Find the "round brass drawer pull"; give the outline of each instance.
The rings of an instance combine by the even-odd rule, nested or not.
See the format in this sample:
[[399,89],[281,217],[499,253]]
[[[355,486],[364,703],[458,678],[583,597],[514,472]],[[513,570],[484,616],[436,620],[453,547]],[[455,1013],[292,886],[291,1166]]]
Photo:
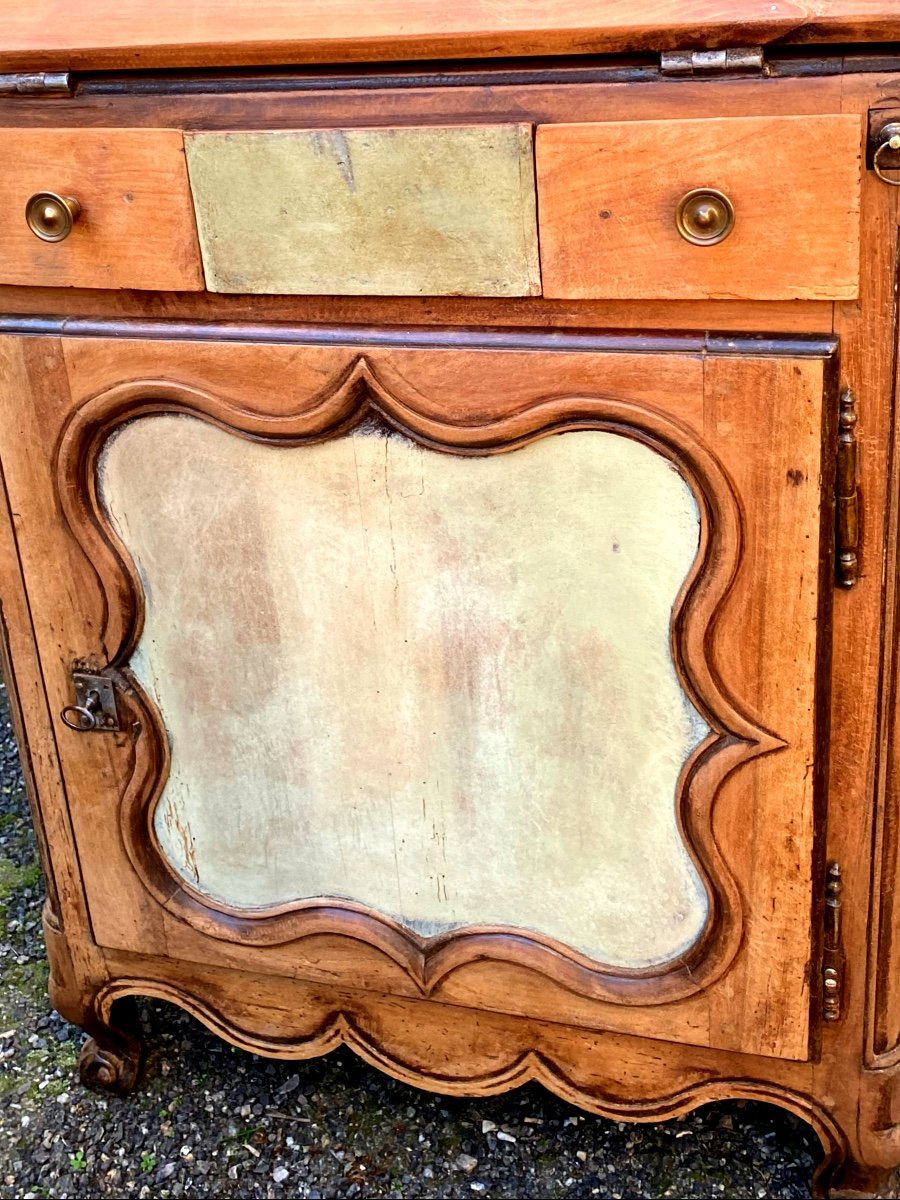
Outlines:
[[725,194],[713,188],[697,188],[686,193],[679,202],[676,210],[675,219],[678,232],[689,242],[699,245],[711,245],[723,241],[732,231],[735,218],[733,205]]
[[900,187],[900,178],[892,178],[883,173],[885,169],[882,165],[882,157],[887,150],[893,153],[900,151],[900,122],[891,122],[882,129],[879,135],[880,143],[875,152],[872,162],[872,167],[876,174],[882,181],[891,186]]
[[35,193],[27,202],[25,213],[27,224],[36,237],[47,242],[59,242],[68,237],[81,211],[81,204],[72,196],[61,196],[49,191]]

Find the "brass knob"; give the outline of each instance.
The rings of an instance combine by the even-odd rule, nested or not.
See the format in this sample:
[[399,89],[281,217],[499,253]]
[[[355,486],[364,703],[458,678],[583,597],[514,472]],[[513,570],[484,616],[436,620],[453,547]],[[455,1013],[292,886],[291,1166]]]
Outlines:
[[81,211],[81,204],[72,196],[63,196],[47,191],[34,194],[27,202],[25,213],[27,224],[36,237],[47,242],[59,242],[68,237]]
[[698,188],[687,192],[678,203],[675,219],[678,232],[689,242],[699,245],[711,245],[721,242],[731,233],[735,218],[733,205],[725,194],[713,188]]

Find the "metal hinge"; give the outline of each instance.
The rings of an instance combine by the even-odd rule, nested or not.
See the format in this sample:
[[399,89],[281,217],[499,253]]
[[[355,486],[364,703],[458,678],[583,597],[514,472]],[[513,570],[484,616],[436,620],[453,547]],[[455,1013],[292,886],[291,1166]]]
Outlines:
[[684,50],[662,51],[660,57],[660,72],[663,76],[676,77],[717,77],[733,75],[768,75],[762,47],[751,47],[714,50]]
[[73,89],[70,73],[66,71],[51,72],[0,74],[0,96],[24,94],[29,95],[73,95]]
[[59,715],[68,728],[80,733],[97,732],[117,732],[120,728],[114,683],[108,676],[75,669],[72,674],[75,703],[65,706]]
[[839,404],[835,483],[835,529],[836,583],[843,588],[850,588],[859,580],[859,505],[858,482],[858,446],[856,434],[857,416],[855,398],[851,390],[847,387],[841,394]]
[[825,892],[824,928],[822,973],[822,1017],[825,1022],[836,1021],[841,1018],[844,981],[844,960],[842,948],[841,917],[843,885],[839,863],[833,862],[828,865]]

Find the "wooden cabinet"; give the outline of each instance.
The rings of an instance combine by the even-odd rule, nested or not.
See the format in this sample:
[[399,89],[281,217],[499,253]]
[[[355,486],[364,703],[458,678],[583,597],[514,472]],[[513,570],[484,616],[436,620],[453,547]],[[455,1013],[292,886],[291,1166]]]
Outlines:
[[[817,1187],[842,1196],[881,1188],[900,1159],[896,942],[895,662],[898,483],[893,394],[898,207],[882,128],[895,119],[900,60],[785,49],[737,55],[738,73],[703,77],[719,50],[624,62],[614,41],[590,61],[353,68],[210,75],[202,52],[179,76],[104,75],[120,49],[92,50],[62,96],[57,75],[0,100],[0,200],[14,215],[0,230],[0,583],[7,673],[44,856],[52,1002],[91,1035],[81,1059],[86,1082],[125,1092],[136,1082],[141,1049],[116,1005],[131,994],[174,1000],[240,1047],[300,1059],[345,1043],[398,1078],[443,1092],[487,1094],[536,1078],[574,1103],[616,1119],[664,1118],[720,1096],[773,1099],[812,1122],[827,1151]],[[147,67],[180,66],[156,46]]]

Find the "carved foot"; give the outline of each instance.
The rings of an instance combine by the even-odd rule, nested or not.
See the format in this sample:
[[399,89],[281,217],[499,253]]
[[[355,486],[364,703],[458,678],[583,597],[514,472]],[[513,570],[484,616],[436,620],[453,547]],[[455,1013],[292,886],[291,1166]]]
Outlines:
[[80,1078],[83,1084],[93,1090],[123,1096],[133,1089],[139,1077],[143,1054],[143,1048],[138,1036],[117,1026],[95,1030],[95,1036],[88,1037],[82,1048],[78,1063]]
[[900,1195],[900,1173],[896,1170],[867,1166],[851,1161],[845,1161],[828,1181],[824,1189],[819,1192],[830,1200],[861,1200],[871,1198],[875,1200],[896,1200]]

